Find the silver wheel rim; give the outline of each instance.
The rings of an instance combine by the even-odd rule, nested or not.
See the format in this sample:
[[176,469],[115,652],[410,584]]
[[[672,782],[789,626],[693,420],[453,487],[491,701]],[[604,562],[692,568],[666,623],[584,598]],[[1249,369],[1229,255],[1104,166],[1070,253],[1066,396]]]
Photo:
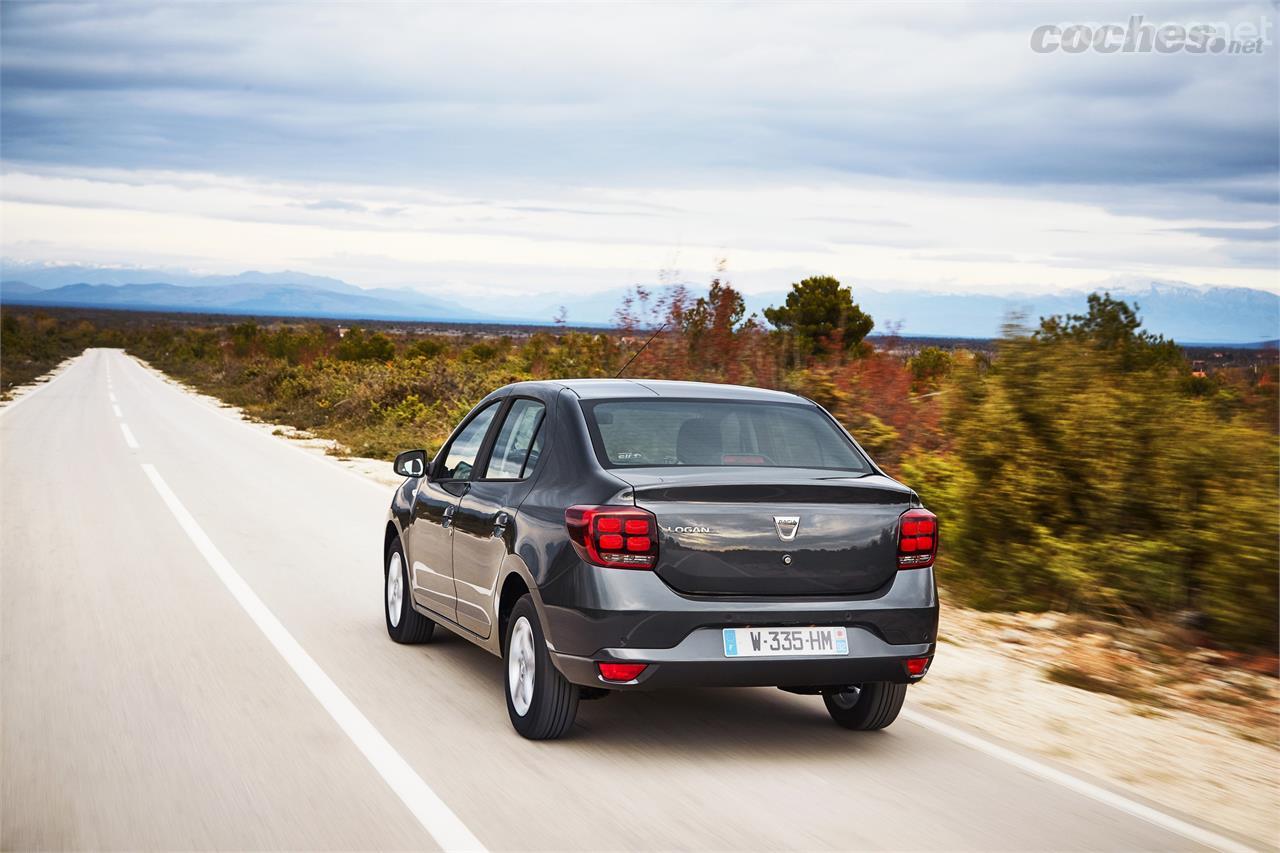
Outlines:
[[401,555],[397,552],[393,552],[389,562],[386,587],[387,613],[389,621],[392,627],[398,627],[401,615],[404,593],[403,571]]
[[535,659],[532,627],[528,619],[521,615],[513,626],[508,651],[508,688],[513,707],[519,716],[524,716],[531,706],[534,688],[535,670]]
[[849,710],[855,706],[859,698],[861,689],[854,687],[846,690],[830,694],[833,703],[842,709]]

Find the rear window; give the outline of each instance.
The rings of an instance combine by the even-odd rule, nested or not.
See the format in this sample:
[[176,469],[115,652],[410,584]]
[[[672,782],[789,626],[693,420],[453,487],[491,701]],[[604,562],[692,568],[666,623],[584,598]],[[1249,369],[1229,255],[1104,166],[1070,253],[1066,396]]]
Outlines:
[[644,399],[589,402],[582,404],[599,458],[607,467],[698,466],[800,467],[871,473],[871,466],[831,421],[815,407],[800,404],[695,400]]

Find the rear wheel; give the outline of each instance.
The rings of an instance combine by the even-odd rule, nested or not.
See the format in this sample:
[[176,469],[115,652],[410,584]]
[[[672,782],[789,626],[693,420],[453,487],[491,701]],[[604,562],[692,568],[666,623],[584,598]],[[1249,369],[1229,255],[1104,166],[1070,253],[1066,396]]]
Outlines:
[[517,732],[525,738],[537,740],[561,738],[570,729],[576,715],[579,699],[579,689],[564,678],[551,662],[532,597],[526,594],[515,605],[509,617],[504,645],[504,660],[506,664],[506,701],[511,721]]
[[434,633],[435,623],[412,608],[411,591],[403,551],[399,539],[395,538],[388,548],[384,565],[384,612],[388,634],[394,642],[405,644],[418,644],[428,642]]
[[835,692],[825,693],[823,697],[827,709],[833,720],[842,727],[855,730],[875,730],[887,727],[896,719],[902,707],[908,685],[882,682],[873,682]]

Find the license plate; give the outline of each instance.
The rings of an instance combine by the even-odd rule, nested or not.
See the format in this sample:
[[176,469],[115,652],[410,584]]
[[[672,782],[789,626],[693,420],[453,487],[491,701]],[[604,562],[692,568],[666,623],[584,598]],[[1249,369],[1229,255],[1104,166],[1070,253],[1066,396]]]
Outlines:
[[848,656],[847,628],[842,627],[813,627],[809,628],[723,628],[724,653],[726,657],[834,656]]

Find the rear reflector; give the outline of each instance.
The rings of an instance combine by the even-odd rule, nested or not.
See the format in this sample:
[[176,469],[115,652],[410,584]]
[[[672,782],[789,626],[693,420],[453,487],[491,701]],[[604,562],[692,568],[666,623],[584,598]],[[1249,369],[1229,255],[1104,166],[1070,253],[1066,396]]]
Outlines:
[[578,505],[565,510],[565,522],[569,535],[577,551],[584,560],[596,565],[610,567],[648,569],[656,565],[658,548],[656,516],[638,507]]
[[912,676],[922,676],[927,670],[930,659],[926,657],[910,658],[905,661],[908,673]]
[[604,680],[614,682],[628,682],[634,680],[647,668],[647,664],[615,663],[598,662],[598,668],[601,676]]
[[938,539],[938,527],[936,515],[920,507],[904,512],[900,519],[897,560],[899,569],[920,568],[933,565],[936,555]]

